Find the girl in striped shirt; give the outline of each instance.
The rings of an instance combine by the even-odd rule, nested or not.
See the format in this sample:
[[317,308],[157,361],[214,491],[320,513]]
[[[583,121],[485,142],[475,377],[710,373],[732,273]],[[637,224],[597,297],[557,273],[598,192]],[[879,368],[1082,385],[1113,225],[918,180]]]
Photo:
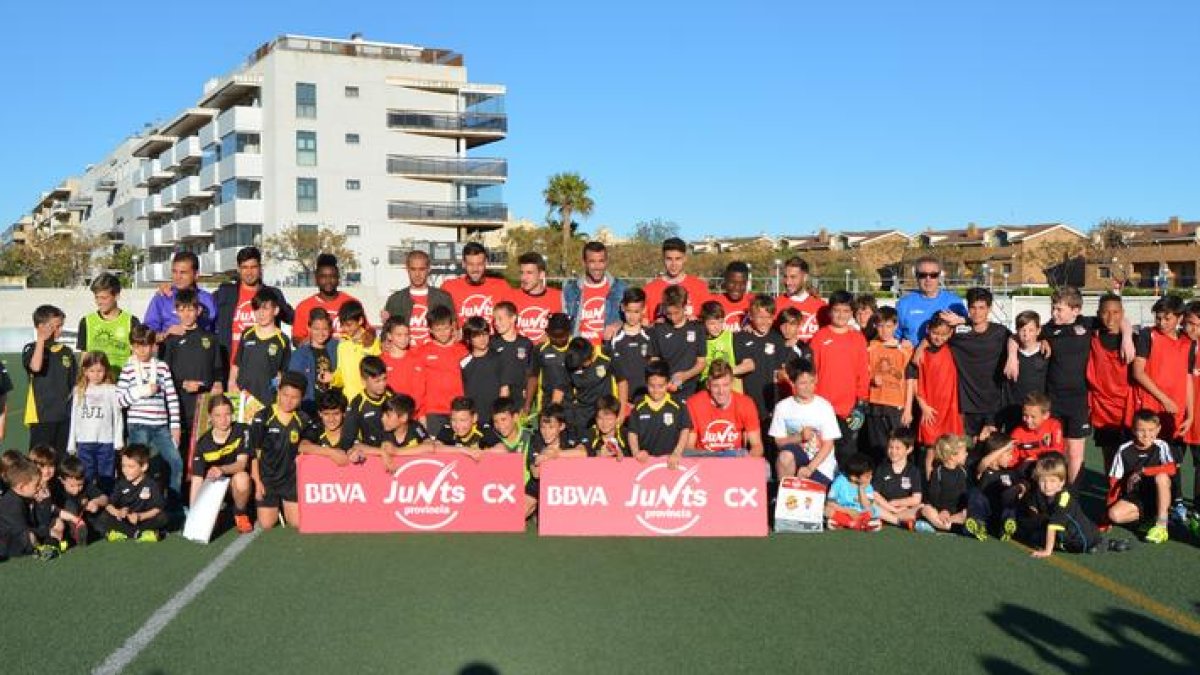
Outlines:
[[146,444],[166,462],[169,468],[168,492],[170,500],[178,500],[181,486],[183,463],[178,448],[180,437],[180,412],[179,401],[170,370],[166,363],[155,358],[156,340],[153,330],[143,324],[131,330],[132,355],[122,369],[117,388],[122,407],[128,408],[127,421],[129,444]]

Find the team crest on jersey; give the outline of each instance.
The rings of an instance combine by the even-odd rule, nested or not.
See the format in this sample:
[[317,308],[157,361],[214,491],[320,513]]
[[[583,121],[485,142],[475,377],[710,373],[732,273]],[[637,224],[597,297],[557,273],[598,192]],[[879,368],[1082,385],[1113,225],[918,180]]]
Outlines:
[[696,340],[696,332],[688,330],[686,336],[686,341],[693,344]]
[[278,351],[278,345],[272,342],[268,347],[269,356],[273,357],[277,355]]
[[207,350],[211,348],[211,339],[207,337],[201,337],[201,344],[203,349]]
[[65,354],[61,356],[61,361],[64,368],[70,368],[72,361],[70,355]]
[[643,343],[640,348],[641,354],[643,358],[648,358],[649,347],[649,343]]
[[1087,331],[1085,327],[1081,325],[1074,326],[1074,331],[1077,336],[1081,336],[1085,335]]
[[151,496],[151,492],[149,486],[144,486],[139,493],[139,500],[148,500]]
[[293,444],[299,443],[299,436],[300,436],[298,431],[293,429],[289,435],[289,441]]
[[674,424],[674,414],[671,412],[666,412],[663,416],[663,421],[665,425],[670,426]]
[[607,373],[606,367],[603,365],[598,365],[596,369],[596,373],[599,378],[603,378],[606,377]]
[[907,476],[901,477],[901,488],[904,490],[910,490],[912,486],[911,479]]
[[774,355],[775,351],[775,345],[772,343],[767,343],[764,347],[764,353],[769,356]]
[[1012,483],[1012,477],[1007,472],[1001,476],[1001,483],[1006,487],[1011,487]]
[[525,347],[518,347],[516,351],[517,356],[518,360],[525,360],[527,357],[527,351]]

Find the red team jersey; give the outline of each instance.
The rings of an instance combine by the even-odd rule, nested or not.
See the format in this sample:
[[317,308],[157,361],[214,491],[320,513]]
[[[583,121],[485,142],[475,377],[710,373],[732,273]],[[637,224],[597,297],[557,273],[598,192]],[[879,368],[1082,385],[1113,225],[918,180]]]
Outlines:
[[517,331],[536,345],[544,339],[550,314],[564,311],[561,290],[548,287],[541,295],[531,295],[520,289],[513,289],[506,298],[517,306],[517,319],[516,323]]
[[[230,364],[235,363],[236,357],[240,344],[241,337],[245,330],[255,325],[254,312],[251,302],[259,287],[248,287],[243,284],[239,283],[238,288],[238,297],[232,324],[232,333],[230,353]],[[307,334],[307,323],[304,328]]]
[[492,277],[485,277],[478,285],[470,283],[465,275],[448,280],[442,284],[442,289],[451,295],[457,314],[459,327],[469,318],[476,316],[484,317],[490,327],[492,320],[492,314],[496,303],[507,298],[511,290],[504,280]]
[[296,308],[292,333],[293,339],[298,342],[306,340],[308,336],[308,320],[312,311],[317,308],[321,308],[327,311],[332,319],[334,337],[338,336],[340,329],[340,322],[338,318],[338,312],[345,303],[357,299],[352,296],[340,291],[332,300],[325,301],[320,294],[316,294],[300,302]]
[[805,292],[799,295],[788,296],[782,295],[776,298],[776,317],[788,307],[792,307],[800,311],[803,315],[801,322],[799,337],[800,341],[809,342],[821,326],[827,324],[828,307],[825,301],[818,297]]
[[[1200,354],[1200,347],[1197,343],[1193,341],[1190,351],[1191,355],[1190,359],[1192,366],[1188,376],[1192,379],[1193,395],[1193,409],[1196,410],[1196,405],[1200,400],[1200,370],[1197,366],[1198,359],[1197,358]],[[1189,444],[1194,445],[1200,445],[1200,422],[1193,420],[1192,426],[1184,430],[1184,441]]]
[[1182,424],[1186,412],[1189,363],[1192,350],[1192,341],[1182,334],[1173,339],[1155,328],[1150,333],[1150,351],[1145,364],[1145,372],[1176,405],[1179,411],[1172,415],[1167,415],[1160,401],[1135,382],[1132,387],[1133,405],[1126,409],[1126,426],[1132,427],[1133,412],[1143,408],[1159,413],[1162,420],[1161,438],[1168,440],[1175,438],[1183,433]]
[[466,347],[460,342],[452,342],[446,345],[431,340],[412,354],[416,357],[415,366],[420,367],[424,374],[425,385],[424,398],[424,413],[446,415],[450,412],[452,399],[463,395],[464,391],[462,381],[462,363],[468,355]]
[[1122,360],[1120,350],[1110,350],[1105,347],[1097,333],[1093,332],[1086,373],[1090,414],[1090,422],[1094,429],[1120,428],[1124,426],[1126,414],[1125,410],[1130,398],[1129,366]]
[[688,320],[692,320],[698,317],[699,309],[703,303],[711,299],[706,282],[695,276],[685,274],[673,283],[661,277],[654,279],[643,288],[646,295],[646,322],[652,322],[658,318],[663,293],[668,286],[675,285],[680,285],[687,291],[688,299],[685,309],[685,313]]
[[428,289],[420,291],[411,290],[412,306],[409,321],[411,348],[419,347],[429,341],[429,329],[427,317],[429,308],[428,301]]
[[740,332],[748,319],[749,308],[754,298],[753,294],[747,293],[737,302],[730,300],[724,293],[715,295],[710,298],[721,304],[725,313],[725,328],[731,332]]
[[425,375],[416,348],[411,348],[401,357],[392,357],[385,350],[379,355],[386,367],[388,389],[394,394],[406,394],[414,399],[416,406],[414,418],[422,417],[425,412],[423,408],[426,385]]
[[730,404],[725,408],[717,408],[707,392],[701,391],[687,399],[688,413],[697,437],[695,450],[711,452],[748,448],[745,434],[760,431],[760,424],[757,409],[752,399],[744,394],[733,392]]
[[1049,417],[1036,429],[1031,430],[1023,425],[1014,428],[1010,434],[1013,444],[1014,451],[1010,468],[1014,468],[1026,461],[1035,460],[1045,453],[1054,452],[1064,452],[1063,432],[1061,423],[1057,418]]
[[840,334],[828,326],[818,330],[810,341],[817,380],[816,394],[828,400],[839,417],[847,417],[859,400],[866,401],[869,396],[870,381],[867,342],[860,331],[850,329]]
[[610,284],[607,278],[602,283],[593,285],[585,279],[581,286],[580,315],[578,319],[578,334],[595,346],[602,343],[605,326],[607,297],[610,289]]
[[952,353],[947,344],[936,351],[926,349],[918,374],[917,394],[929,405],[937,411],[937,421],[931,425],[924,424],[919,417],[914,423],[918,425],[918,442],[926,446],[932,446],[941,435],[948,434],[962,434],[963,428],[958,401],[958,381],[957,370]]

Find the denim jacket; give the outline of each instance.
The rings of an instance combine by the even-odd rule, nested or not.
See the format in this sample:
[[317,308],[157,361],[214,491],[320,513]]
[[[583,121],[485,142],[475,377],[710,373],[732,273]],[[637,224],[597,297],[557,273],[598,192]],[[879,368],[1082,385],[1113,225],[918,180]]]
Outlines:
[[[585,281],[584,277],[569,280],[562,286],[564,311],[572,319],[572,329],[574,334],[579,334],[580,307],[582,300],[582,288]],[[606,273],[605,277],[610,286],[605,303],[605,326],[622,321],[621,312],[621,301],[627,286],[624,282]]]

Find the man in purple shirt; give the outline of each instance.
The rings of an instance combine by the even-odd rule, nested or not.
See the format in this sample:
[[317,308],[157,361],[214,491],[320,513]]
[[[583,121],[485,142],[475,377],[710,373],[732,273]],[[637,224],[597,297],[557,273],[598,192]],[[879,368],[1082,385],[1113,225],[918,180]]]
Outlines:
[[201,312],[197,322],[200,327],[210,332],[214,332],[217,312],[212,294],[196,286],[199,264],[198,258],[193,252],[181,251],[173,256],[171,265],[172,283],[169,291],[159,292],[154,295],[144,316],[143,323],[155,331],[160,343],[169,335],[183,333],[174,304],[175,293],[179,289],[194,288],[201,305]]

